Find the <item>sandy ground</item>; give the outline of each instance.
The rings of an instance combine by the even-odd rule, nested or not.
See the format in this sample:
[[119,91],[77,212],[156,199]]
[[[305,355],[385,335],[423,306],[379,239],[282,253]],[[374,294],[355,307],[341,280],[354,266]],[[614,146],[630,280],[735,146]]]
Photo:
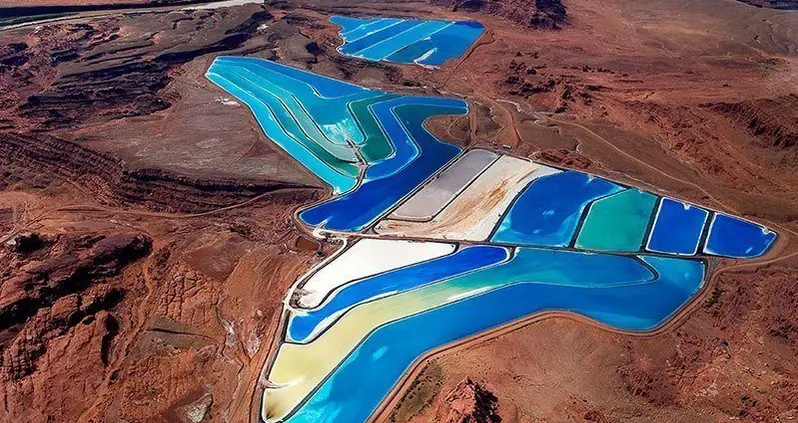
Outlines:
[[[93,245],[95,237],[144,236],[152,243],[146,256],[94,273],[88,286],[64,286],[35,298],[35,315],[5,320],[0,332],[3,390],[0,421],[252,421],[260,370],[273,347],[282,299],[295,278],[337,246],[317,246],[298,231],[290,217],[295,208],[320,198],[317,181],[269,144],[245,109],[226,101],[222,92],[204,85],[201,73],[215,54],[253,54],[369,86],[404,92],[466,96],[474,110],[468,117],[434,119],[427,126],[442,138],[462,145],[485,146],[596,173],[760,221],[789,236],[796,227],[798,103],[798,13],[754,8],[727,0],[566,1],[569,21],[558,30],[526,28],[485,12],[453,11],[421,2],[298,1],[266,12],[251,4],[226,10],[103,17],[0,33],[2,61],[0,224],[3,243],[21,233],[37,233],[49,241],[29,256],[4,246],[0,259],[6,269],[18,269],[57,254],[60,245]],[[727,266],[693,307],[666,331],[647,338],[625,336],[561,317],[537,321],[423,361],[380,419],[399,422],[462,421],[462,417],[499,415],[505,422],[615,421],[787,421],[798,417],[798,323],[794,312],[798,299],[796,247],[788,236],[766,263],[746,268]],[[438,70],[363,63],[336,55],[336,29],[326,21],[331,12],[479,19],[489,30],[467,56]],[[42,137],[58,138],[40,149],[19,147],[22,139],[41,147]],[[116,88],[113,96],[102,95],[107,84]],[[4,273],[2,283],[24,274]],[[52,280],[70,280],[56,271]],[[68,264],[47,262],[57,270]],[[200,128],[189,136],[185,127]]]

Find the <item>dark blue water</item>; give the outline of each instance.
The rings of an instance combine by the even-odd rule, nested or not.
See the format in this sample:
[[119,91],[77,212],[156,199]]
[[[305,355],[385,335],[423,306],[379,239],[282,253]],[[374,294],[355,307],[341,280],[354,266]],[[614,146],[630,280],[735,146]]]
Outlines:
[[623,188],[602,178],[596,178],[584,173],[572,171],[566,171],[540,178],[532,182],[520,195],[510,209],[492,238],[494,242],[516,243],[522,245],[555,246],[564,247],[569,245],[584,209],[593,200],[619,191]]
[[[626,330],[649,330],[661,324],[692,297],[701,286],[704,275],[704,264],[699,261],[673,258],[643,257],[644,261],[653,267],[660,276],[657,281],[631,285],[611,286],[602,288],[550,285],[539,283],[520,283],[486,293],[384,325],[369,335],[365,340],[320,387],[298,411],[286,421],[293,423],[346,423],[366,421],[411,364],[425,353],[435,348],[544,310],[567,310],[587,316],[605,324]],[[479,318],[462,318],[472,315]]]
[[712,224],[704,250],[708,254],[740,258],[750,258],[760,256],[766,252],[776,239],[776,233],[767,231],[759,225],[723,214],[717,213]]
[[388,211],[397,202],[452,159],[460,152],[460,148],[438,140],[423,128],[423,122],[432,116],[443,114],[462,114],[467,112],[467,105],[459,100],[440,98],[403,97],[399,99],[401,106],[385,107],[383,103],[373,105],[372,109],[396,150],[394,157],[370,166],[366,173],[367,180],[355,190],[303,211],[298,216],[310,226],[323,225],[326,229],[351,232],[362,230]]
[[696,253],[703,228],[708,216],[707,211],[695,206],[688,206],[684,203],[667,198],[663,198],[652,231],[647,248],[651,251],[674,254],[691,255]]
[[308,342],[308,337],[320,329],[320,324],[324,323],[323,328],[329,325],[326,321],[332,320],[352,306],[376,297],[407,291],[429,283],[451,277],[500,262],[508,258],[508,249],[491,246],[474,246],[465,248],[447,256],[367,278],[348,285],[334,293],[332,298],[323,304],[321,308],[292,316],[288,328],[289,338],[296,342]]

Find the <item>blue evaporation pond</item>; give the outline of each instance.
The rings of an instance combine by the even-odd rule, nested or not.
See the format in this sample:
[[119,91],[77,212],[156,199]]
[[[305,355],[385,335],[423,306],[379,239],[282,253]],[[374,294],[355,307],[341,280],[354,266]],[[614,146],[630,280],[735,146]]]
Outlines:
[[[434,46],[434,50],[414,60],[415,63],[424,65],[441,66],[447,59],[456,58],[462,56],[466,51],[481,35],[484,31],[484,26],[477,22],[458,22],[458,23],[430,36],[430,44]],[[392,61],[396,59],[388,59]]]
[[[402,19],[390,18],[376,18],[374,19],[361,20],[362,24],[350,30],[344,31],[340,31],[339,34],[345,42],[354,41],[382,30],[388,27],[396,24],[402,21]],[[330,19],[335,24],[335,16]]]
[[375,61],[386,61],[406,64],[415,63],[425,65],[439,66],[449,59],[460,57],[484,32],[484,26],[478,22],[471,21],[457,22],[390,19],[362,19],[334,16],[329,21],[342,27],[339,34],[345,43],[338,50],[343,54]]
[[567,310],[587,316],[607,325],[629,330],[649,330],[661,324],[692,297],[701,286],[704,276],[704,265],[701,261],[673,258],[641,257],[660,274],[659,280],[647,283],[600,288],[548,285],[541,283],[522,283],[491,291],[445,306],[389,323],[377,329],[346,359],[297,412],[285,421],[292,423],[346,423],[366,421],[416,359],[435,348],[544,310]]
[[[225,56],[219,56],[214,62],[233,64],[237,62],[254,63],[265,68],[279,72],[311,88],[323,98],[339,98],[365,92],[371,90],[352,84],[285,65],[269,60],[247,57]],[[292,87],[284,87],[290,90],[299,86]]]
[[420,24],[395,36],[391,37],[364,49],[355,54],[355,56],[375,61],[383,60],[402,49],[443,29],[451,25],[449,22],[435,21],[428,21]]
[[333,294],[332,298],[317,309],[293,315],[288,325],[288,337],[295,342],[307,342],[309,337],[314,336],[321,330],[329,326],[336,318],[355,305],[377,297],[399,293],[443,279],[501,262],[509,257],[509,252],[504,248],[492,246],[473,246],[458,251],[450,255],[357,281],[344,287]]
[[707,241],[703,251],[708,254],[738,258],[748,258],[759,257],[767,251],[776,239],[776,233],[768,230],[757,224],[716,212],[711,224]]
[[340,47],[339,51],[343,54],[352,56],[356,56],[362,51],[366,49],[400,34],[421,24],[421,21],[411,20],[404,20],[389,26],[377,32],[372,33],[356,40],[346,43]]
[[623,188],[609,181],[580,172],[566,171],[534,180],[517,198],[491,240],[495,242],[502,242],[523,245],[553,246],[564,247],[569,245],[584,210],[591,201],[621,191]]
[[392,106],[372,105],[372,110],[396,149],[393,157],[369,167],[366,172],[366,180],[354,190],[301,212],[298,217],[310,226],[319,226],[326,229],[348,232],[360,231],[384,214],[402,198],[450,161],[461,151],[459,147],[439,141],[423,127],[423,123],[431,116],[443,114],[467,114],[467,104],[459,100],[427,97],[404,97]]
[[693,255],[697,253],[702,232],[709,213],[705,210],[698,207],[667,198],[663,198],[660,204],[649,240],[646,248],[650,251],[673,254],[686,255]]
[[[379,96],[383,94],[379,91],[362,89],[345,83],[334,88],[312,73],[304,72],[310,77],[305,77],[306,81],[297,79],[286,69],[294,69],[268,61],[254,58],[242,58],[233,63],[232,72],[236,72],[240,78],[245,79],[249,87],[260,92],[259,98],[270,96],[290,110],[292,119],[302,123],[302,132],[322,145],[328,140],[336,142],[346,149],[347,139],[357,143],[363,143],[364,137],[346,106],[352,100]],[[320,84],[326,93],[340,95],[335,97],[325,97],[320,95],[313,83]],[[225,59],[219,59],[219,63],[225,63]]]
[[367,28],[380,21],[385,20],[382,18],[375,18],[363,19],[340,16],[334,16],[330,18],[330,22],[341,27],[339,34],[346,40],[351,38],[351,32],[358,28]]
[[326,183],[333,187],[336,192],[344,192],[349,190],[357,184],[354,179],[340,173],[322,160],[312,152],[298,143],[292,136],[288,134],[276,115],[280,109],[274,106],[270,107],[267,101],[257,95],[258,89],[254,86],[240,85],[233,82],[235,73],[232,69],[233,65],[227,63],[215,61],[206,75],[207,78],[249,106],[262,129],[273,141]]

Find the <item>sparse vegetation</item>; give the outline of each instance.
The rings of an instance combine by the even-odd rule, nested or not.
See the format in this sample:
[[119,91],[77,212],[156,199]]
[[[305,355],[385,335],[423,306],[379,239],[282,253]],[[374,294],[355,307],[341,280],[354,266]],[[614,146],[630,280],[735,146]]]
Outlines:
[[434,360],[427,363],[418,376],[407,390],[390,417],[390,422],[402,422],[407,421],[411,417],[419,414],[425,410],[439,394],[443,380],[443,371],[440,365]]

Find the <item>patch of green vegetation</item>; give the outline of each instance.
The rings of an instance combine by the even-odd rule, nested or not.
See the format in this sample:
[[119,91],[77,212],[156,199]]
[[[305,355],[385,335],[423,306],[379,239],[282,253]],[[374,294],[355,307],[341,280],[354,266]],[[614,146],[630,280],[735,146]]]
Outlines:
[[440,392],[443,380],[443,371],[440,365],[435,361],[429,361],[411,384],[398,404],[393,411],[389,421],[393,423],[400,423],[408,421],[413,417],[421,413],[430,405]]
[[37,15],[23,16],[4,18],[0,18],[0,27],[5,26],[17,25],[18,24],[47,20],[75,15],[77,13],[53,13],[51,14],[43,14]]

